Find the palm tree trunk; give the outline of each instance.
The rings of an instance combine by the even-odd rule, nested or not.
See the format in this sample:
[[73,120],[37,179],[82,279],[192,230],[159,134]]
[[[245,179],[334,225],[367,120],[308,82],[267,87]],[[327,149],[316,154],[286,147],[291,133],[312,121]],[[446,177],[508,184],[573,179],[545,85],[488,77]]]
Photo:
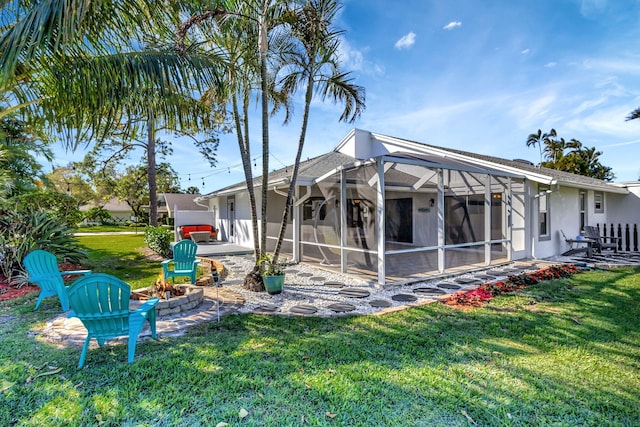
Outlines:
[[[292,201],[295,188],[303,149],[305,141],[311,102],[312,101],[314,80],[312,72],[310,71],[308,76],[307,87],[305,95],[305,102],[303,115],[296,157],[290,182],[284,209],[279,233],[273,255],[274,262],[277,262],[281,248],[285,235],[288,222],[288,215]],[[312,71],[314,65],[313,60],[309,67]]]
[[233,113],[238,141],[245,177],[250,203],[251,216],[254,241],[254,254],[257,265],[260,253],[259,240],[258,223],[256,203],[253,178],[252,174],[251,165],[250,145],[249,141],[247,108],[244,108],[245,113],[244,120],[245,125],[244,136],[237,103],[237,98],[233,94],[232,103]]
[[266,10],[269,2],[265,2],[263,10],[260,17],[259,40],[260,69],[261,91],[262,135],[262,176],[261,199],[261,220],[260,259],[265,255],[266,251],[267,233],[268,181],[269,169],[269,123],[268,100],[267,48],[267,39]]
[[148,173],[149,195],[149,225],[154,226],[158,226],[157,213],[157,191],[156,168],[156,148],[154,124],[154,119],[153,114],[150,111],[147,122],[147,153]]

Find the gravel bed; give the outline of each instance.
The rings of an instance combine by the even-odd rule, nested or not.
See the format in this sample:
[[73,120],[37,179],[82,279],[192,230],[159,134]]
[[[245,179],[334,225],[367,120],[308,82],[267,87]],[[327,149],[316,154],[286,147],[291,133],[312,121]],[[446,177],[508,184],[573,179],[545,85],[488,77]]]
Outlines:
[[[298,264],[291,267],[297,271],[285,274],[285,285],[281,294],[271,295],[265,292],[252,292],[244,289],[242,285],[244,277],[253,265],[253,258],[249,256],[233,256],[234,269],[228,269],[228,275],[222,282],[222,286],[239,293],[244,297],[245,303],[237,313],[250,313],[260,311],[259,306],[278,306],[274,314],[289,315],[296,315],[290,311],[294,306],[305,305],[312,305],[318,309],[314,316],[328,317],[345,315],[368,314],[389,308],[371,306],[370,302],[374,301],[385,300],[389,302],[391,307],[415,305],[428,301],[435,301],[456,290],[446,290],[446,295],[434,295],[413,293],[413,289],[427,286],[436,288],[439,280],[416,282],[409,284],[399,284],[382,288],[376,284],[353,275],[347,275],[318,268],[303,264]],[[349,297],[341,295],[338,291],[353,287],[369,291],[370,295],[364,298]],[[409,294],[417,296],[417,300],[413,302],[394,301],[392,297],[399,294]],[[345,313],[333,311],[331,307],[336,308],[335,304],[346,304],[355,306],[354,310]],[[335,286],[335,282],[344,283],[344,287],[340,288]],[[325,286],[325,282],[332,282],[332,286]],[[459,285],[464,289],[465,285]]]

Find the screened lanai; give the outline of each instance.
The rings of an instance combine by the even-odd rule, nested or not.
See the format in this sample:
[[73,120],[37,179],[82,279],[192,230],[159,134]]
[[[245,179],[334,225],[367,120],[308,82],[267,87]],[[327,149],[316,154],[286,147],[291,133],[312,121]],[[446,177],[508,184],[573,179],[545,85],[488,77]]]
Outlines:
[[[343,165],[298,187],[296,202],[291,213],[293,219],[288,226],[283,252],[295,260],[318,264],[350,274],[369,275],[381,284],[440,274],[456,270],[485,266],[509,261],[511,257],[513,198],[523,199],[524,187],[523,177],[457,160],[434,155],[401,153],[381,156],[370,160]],[[269,242],[275,242],[285,200],[276,189],[269,202],[268,230]]]

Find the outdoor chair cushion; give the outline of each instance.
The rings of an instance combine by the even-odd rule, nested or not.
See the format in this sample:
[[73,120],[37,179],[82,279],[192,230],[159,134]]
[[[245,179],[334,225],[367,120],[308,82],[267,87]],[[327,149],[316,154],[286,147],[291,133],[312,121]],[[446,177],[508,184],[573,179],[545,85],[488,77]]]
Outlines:
[[178,231],[182,239],[190,239],[190,232],[210,232],[212,240],[213,238],[214,240],[217,234],[217,230],[212,225],[208,224],[203,224],[199,225],[184,225],[179,227]]

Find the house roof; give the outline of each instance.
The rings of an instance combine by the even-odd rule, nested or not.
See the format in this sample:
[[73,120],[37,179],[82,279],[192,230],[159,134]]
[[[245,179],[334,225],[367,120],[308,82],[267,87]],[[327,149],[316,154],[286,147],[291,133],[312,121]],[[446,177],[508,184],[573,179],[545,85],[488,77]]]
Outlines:
[[[345,145],[345,141],[354,135],[354,130],[331,152],[301,162],[297,181],[298,185],[311,185],[328,175],[357,164],[383,155],[389,160],[396,158],[400,160],[414,160],[428,165],[476,172],[523,177],[535,182],[551,185],[558,185],[624,194],[629,193],[625,186],[562,171],[536,166],[528,162],[517,160],[511,160],[454,149],[436,146],[410,140],[356,130],[355,132],[365,132],[370,135],[369,143],[374,139],[381,144],[389,144],[381,150],[371,150],[374,155],[369,159],[359,159],[340,151]],[[292,166],[272,171],[269,175],[269,184],[275,186],[288,184],[292,171]],[[234,193],[246,189],[246,182],[239,182],[200,197],[201,200]],[[255,177],[254,186],[260,186],[262,182],[261,177]]]
[[201,194],[189,194],[167,193],[159,193],[159,199],[163,198],[165,203],[159,206],[158,211],[167,212],[172,212],[177,205],[177,210],[189,210],[187,211],[200,210],[204,211],[208,209],[206,206],[198,205],[195,201]]
[[[336,170],[346,165],[354,162],[354,158],[348,155],[335,151],[334,151],[312,158],[300,162],[297,181],[298,185],[311,185],[320,177],[331,171]],[[292,173],[292,166],[288,166],[280,169],[275,170],[269,174],[269,184],[277,186],[278,184],[283,185],[287,185]],[[246,183],[243,181],[212,192],[200,197],[201,200],[216,197],[221,195],[230,194],[246,189]],[[262,176],[254,177],[254,186],[262,186]]]
[[477,160],[476,165],[501,169],[511,172],[520,174],[533,181],[552,185],[557,184],[572,187],[584,188],[609,192],[625,194],[629,192],[622,186],[609,182],[593,178],[548,168],[536,166],[529,162],[518,160],[512,160],[491,156],[474,153],[462,150],[440,147],[409,140],[404,140],[412,144],[419,144],[432,150],[454,154],[459,157],[473,159]]
[[[125,202],[119,201],[115,196],[106,203],[101,207],[110,212],[132,212],[131,207]],[[99,206],[92,202],[87,204],[80,206],[80,211],[87,211],[92,208],[97,206]]]

